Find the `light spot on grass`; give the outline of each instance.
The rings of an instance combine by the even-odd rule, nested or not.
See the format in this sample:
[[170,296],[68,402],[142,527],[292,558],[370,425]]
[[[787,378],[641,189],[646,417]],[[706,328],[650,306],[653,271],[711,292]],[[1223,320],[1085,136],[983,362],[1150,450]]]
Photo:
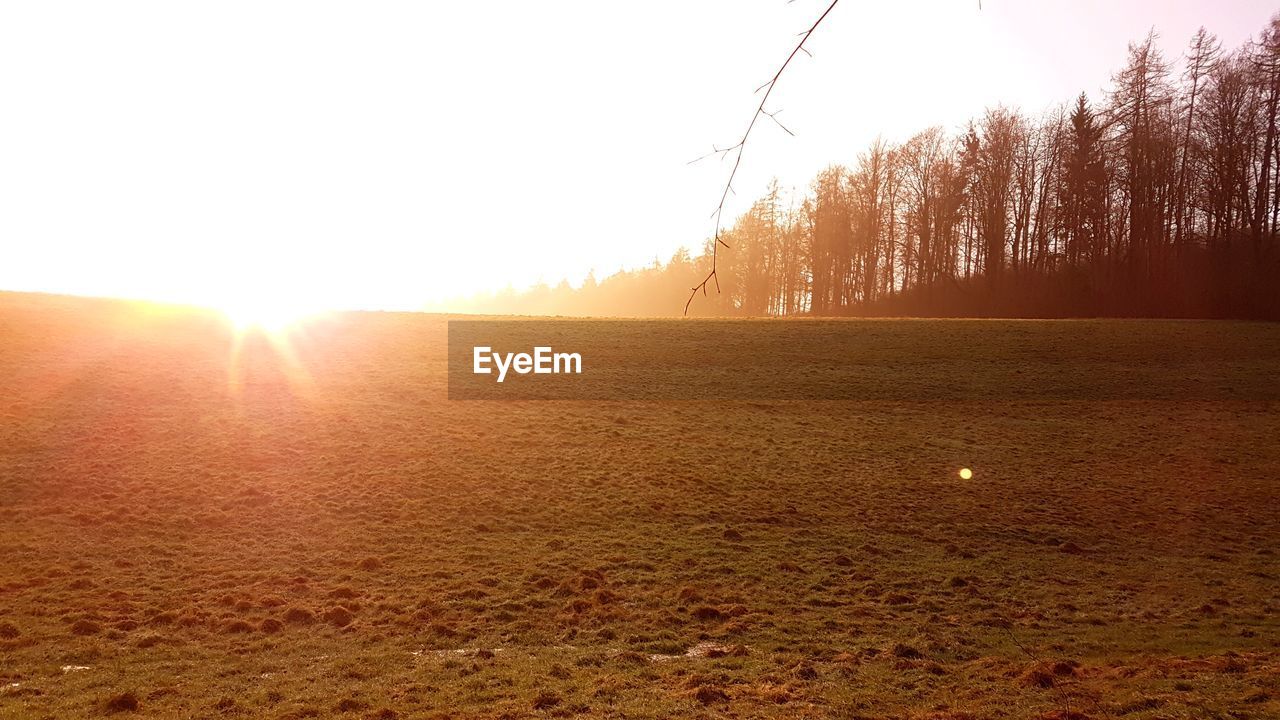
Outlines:
[[495,654],[503,652],[505,648],[451,648],[447,649],[421,650],[411,651],[411,655],[417,657],[430,656],[440,658],[458,656],[475,656],[483,658],[491,657]]
[[708,641],[698,643],[691,647],[684,653],[679,655],[669,654],[650,654],[649,659],[654,662],[664,662],[680,658],[717,658],[731,655],[740,656],[749,654],[749,649],[743,645],[727,645]]

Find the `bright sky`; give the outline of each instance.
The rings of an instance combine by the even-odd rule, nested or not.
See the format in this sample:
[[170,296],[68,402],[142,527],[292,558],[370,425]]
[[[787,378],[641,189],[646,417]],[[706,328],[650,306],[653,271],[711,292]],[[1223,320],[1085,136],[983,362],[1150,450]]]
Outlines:
[[[758,99],[754,95],[827,0],[718,0],[438,2],[233,1],[217,3],[41,0],[0,5],[0,287],[221,304],[263,303],[406,309],[472,291],[608,273],[701,245],[729,166],[713,160],[689,167],[688,161],[739,136]],[[1155,25],[1172,57],[1201,23],[1234,48],[1263,27],[1275,4],[1256,0],[981,0],[900,0],[843,0],[810,43],[814,58],[800,58],[785,77],[771,106],[797,137],[765,124],[746,151],[731,214],[741,212],[775,174],[785,186],[804,187],[823,165],[851,161],[878,133],[897,141],[933,123],[955,128],[998,101],[1038,111],[1085,90],[1095,97],[1124,59],[1126,45]]]

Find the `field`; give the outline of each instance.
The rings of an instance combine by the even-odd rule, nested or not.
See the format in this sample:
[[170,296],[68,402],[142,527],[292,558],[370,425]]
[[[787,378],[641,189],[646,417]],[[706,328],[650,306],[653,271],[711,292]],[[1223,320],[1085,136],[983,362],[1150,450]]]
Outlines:
[[[213,312],[0,293],[0,717],[517,718],[521,717],[734,718],[1269,718],[1280,709],[1280,325],[1146,321],[833,321],[823,326],[852,334],[890,328],[913,339],[896,350],[903,360],[959,345],[995,359],[1010,333],[1068,347],[1081,335],[1156,348],[1219,348],[1196,356],[1199,370],[1231,377],[1231,386],[1160,400],[1189,381],[1183,372],[1144,367],[1151,394],[1038,400],[1035,393],[945,402],[910,396],[833,402],[499,402],[446,400],[445,317],[354,313],[318,323],[281,349],[259,333],[240,338]],[[1023,357],[1013,371],[1031,388],[1052,385],[1058,373]],[[965,365],[964,373],[1009,372],[995,361]],[[897,383],[939,382],[903,371]]]

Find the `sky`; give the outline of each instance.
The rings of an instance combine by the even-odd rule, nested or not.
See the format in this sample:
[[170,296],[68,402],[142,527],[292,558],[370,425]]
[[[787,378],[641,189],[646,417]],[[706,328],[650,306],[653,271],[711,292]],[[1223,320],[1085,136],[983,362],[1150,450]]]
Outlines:
[[[0,289],[117,296],[224,306],[264,305],[340,309],[415,309],[474,292],[608,274],[670,258],[680,247],[701,248],[730,167],[720,160],[688,161],[739,138],[759,101],[756,94],[828,0],[697,0],[496,2],[169,2],[41,0],[0,5]],[[842,0],[784,76],[769,104],[795,136],[761,124],[747,147],[726,215],[741,213],[773,178],[800,193],[827,164],[850,164],[877,135],[898,142],[933,124],[955,130],[1000,102],[1037,114],[1084,91],[1099,101],[1132,42],[1154,27],[1167,54],[1176,59],[1200,24],[1234,48],[1258,33],[1276,7],[1251,0],[981,0]]]

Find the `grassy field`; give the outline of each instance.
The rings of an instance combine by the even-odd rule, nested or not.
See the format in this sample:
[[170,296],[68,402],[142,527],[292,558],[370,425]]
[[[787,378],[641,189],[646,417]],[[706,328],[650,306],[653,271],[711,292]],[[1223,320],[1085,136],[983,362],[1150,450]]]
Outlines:
[[[284,352],[257,334],[240,340],[216,314],[121,303],[0,294],[0,717],[229,717],[1024,718],[1274,718],[1280,706],[1280,404],[1250,398],[1280,382],[1280,326],[1238,323],[1141,322],[867,321],[824,324],[846,334],[892,330],[903,362],[960,345],[995,361],[965,365],[965,373],[1008,372],[998,361],[1007,337],[1069,346],[1082,329],[1133,347],[1226,346],[1200,364],[1221,364],[1236,380],[1230,399],[1206,393],[1186,399],[1037,399],[1033,393],[992,400],[875,399],[832,402],[473,402],[445,400],[445,319],[426,315],[354,314],[314,324]],[[1018,375],[1032,388],[1058,376],[1032,356],[1019,356]],[[1143,381],[1177,387],[1186,377],[1147,366]],[[902,386],[923,380],[903,371]]]

